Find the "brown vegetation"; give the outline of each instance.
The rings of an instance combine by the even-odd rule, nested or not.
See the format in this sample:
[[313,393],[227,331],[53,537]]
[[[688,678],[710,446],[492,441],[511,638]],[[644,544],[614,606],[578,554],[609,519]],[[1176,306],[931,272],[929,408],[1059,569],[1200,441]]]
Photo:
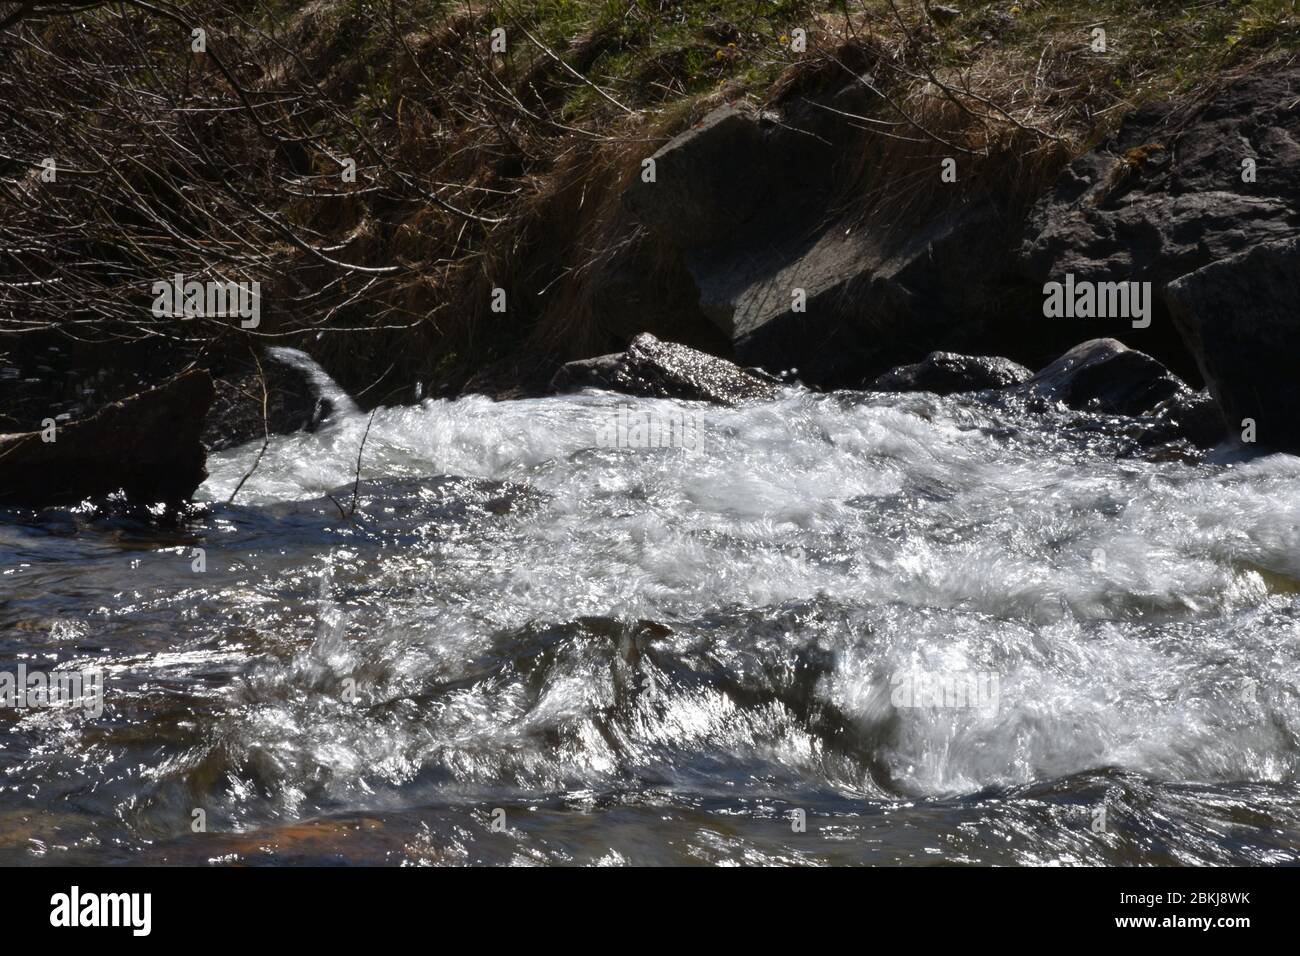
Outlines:
[[[638,331],[622,320],[619,296],[673,288],[680,266],[621,211],[620,194],[644,156],[725,100],[770,107],[855,78],[873,92],[873,110],[838,118],[860,132],[837,172],[842,206],[870,229],[903,228],[938,211],[927,180],[935,157],[960,154],[974,164],[961,189],[1001,192],[1012,205],[1028,202],[1073,150],[1099,136],[1137,97],[1181,85],[1172,67],[1178,41],[1198,40],[1182,58],[1205,66],[1195,84],[1295,36],[1294,18],[1227,2],[1202,15],[1166,13],[1167,43],[1125,38],[1124,15],[1105,3],[963,4],[960,20],[935,20],[917,3],[785,4],[764,19],[731,2],[707,15],[692,2],[542,5],[409,3],[126,0],[118,3],[0,3],[0,331],[6,343],[51,334],[89,344],[126,343],[170,370],[198,362],[220,371],[266,341],[305,347],[365,403],[410,399],[415,381],[429,394],[544,380],[558,362],[621,347]],[[150,285],[175,274],[262,282],[263,324],[248,330],[220,317],[180,320],[150,315]],[[708,348],[724,348],[685,303],[669,298],[634,310],[653,317],[655,333]],[[1086,55],[1090,22],[1110,24],[1117,52],[1098,60]],[[808,51],[791,53],[784,31],[797,22],[808,27]],[[492,52],[489,31],[500,25],[511,39],[505,55]],[[508,312],[490,311],[492,288],[506,289]],[[207,30],[205,53],[190,49],[195,24]],[[41,160],[55,160],[57,181],[43,182]],[[342,176],[348,158],[356,162],[355,183]]]

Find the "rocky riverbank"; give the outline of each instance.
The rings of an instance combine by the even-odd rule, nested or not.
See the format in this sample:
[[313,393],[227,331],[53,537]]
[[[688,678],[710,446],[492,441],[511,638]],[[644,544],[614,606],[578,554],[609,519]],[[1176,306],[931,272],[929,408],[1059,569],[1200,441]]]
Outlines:
[[[726,97],[665,136],[646,135],[619,146],[618,158],[565,171],[565,187],[520,221],[508,270],[495,250],[484,267],[494,275],[448,290],[423,321],[381,333],[333,328],[307,333],[291,317],[302,309],[283,280],[267,279],[264,326],[246,334],[227,328],[211,340],[151,334],[145,345],[87,344],[55,329],[0,338],[0,420],[9,448],[27,448],[48,419],[87,439],[44,444],[42,464],[85,481],[12,480],[11,497],[93,494],[116,473],[100,470],[103,409],[151,407],[162,384],[196,368],[214,381],[211,400],[175,403],[162,433],[154,417],[109,414],[124,448],[196,434],[209,451],[317,425],[332,411],[303,370],[268,357],[271,342],[304,349],[366,407],[477,392],[505,398],[592,387],[729,404],[774,395],[786,384],[821,389],[1002,393],[1109,416],[1150,454],[1178,442],[1201,449],[1223,442],[1300,453],[1296,387],[1288,366],[1300,333],[1293,311],[1300,204],[1300,72],[1286,55],[1268,56],[1132,110],[1091,147],[930,78],[918,88],[883,85],[882,76],[929,67],[921,52],[975,23],[961,12],[908,35],[911,46],[893,50],[879,37],[845,40],[787,68],[762,96]],[[468,314],[490,338],[481,307],[500,299],[503,323],[524,309],[531,331],[475,357],[433,355],[435,316],[469,298]],[[175,481],[127,485],[170,497],[199,480],[188,443]],[[549,262],[548,231],[597,251],[592,261]],[[354,266],[361,276],[329,282],[370,286],[388,269]],[[565,205],[587,191],[601,195],[598,222],[585,204]],[[924,115],[903,105],[906,91],[930,97]],[[324,276],[294,272],[300,298]],[[557,291],[537,282],[559,268]]]

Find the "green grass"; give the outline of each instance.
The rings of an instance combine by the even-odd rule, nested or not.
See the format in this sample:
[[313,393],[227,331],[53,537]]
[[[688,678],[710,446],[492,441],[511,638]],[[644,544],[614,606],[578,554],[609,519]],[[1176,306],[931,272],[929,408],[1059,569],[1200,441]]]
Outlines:
[[[799,57],[788,48],[789,31],[798,26],[809,31],[810,45],[835,42],[850,17],[855,32],[872,32],[897,46],[903,36],[889,0],[493,0],[465,4],[447,0],[410,0],[395,7],[402,30],[434,30],[454,14],[478,16],[482,36],[465,38],[486,44],[486,32],[495,25],[508,29],[510,70],[522,75],[544,55],[510,28],[518,22],[603,90],[634,109],[653,112],[724,88],[759,95]],[[947,0],[961,15],[951,23],[927,25],[918,0],[894,0],[930,64],[953,73],[980,70],[982,62],[996,57],[998,72],[1030,84],[1042,81],[1043,66],[1066,66],[1085,116],[1194,88],[1224,70],[1262,56],[1300,50],[1300,19],[1295,0],[1012,0],[990,3],[973,0]],[[401,76],[391,75],[402,63],[388,30],[362,30],[354,57],[370,68],[357,105],[360,114],[387,112],[404,90]],[[567,123],[598,122],[609,118],[610,103],[590,86],[564,75],[557,82],[565,89],[558,111]],[[380,0],[339,0],[326,13],[340,29],[345,20],[386,21],[392,8]],[[253,5],[254,17],[272,31],[305,5],[300,0],[263,0]],[[1107,52],[1091,51],[1093,27],[1106,29]]]

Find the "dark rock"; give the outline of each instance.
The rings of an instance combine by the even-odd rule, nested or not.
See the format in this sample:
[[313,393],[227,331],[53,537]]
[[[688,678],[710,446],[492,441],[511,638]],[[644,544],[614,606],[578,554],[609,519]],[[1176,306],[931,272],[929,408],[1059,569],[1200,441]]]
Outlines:
[[1189,390],[1178,394],[1160,403],[1152,412],[1156,423],[1148,439],[1151,444],[1185,441],[1194,447],[1202,449],[1212,448],[1227,438],[1220,408],[1210,392],[1206,389],[1196,393]]
[[[769,243],[760,250],[743,249],[687,257],[697,267],[701,309],[716,322],[728,322],[736,356],[742,361],[777,370],[796,364],[806,382],[828,386],[858,384],[864,371],[890,365],[915,343],[938,344],[960,325],[967,290],[979,285],[973,274],[993,271],[973,250],[988,248],[995,221],[987,207],[962,208],[933,222],[920,224],[896,243],[885,242],[865,231],[831,228],[811,239],[798,238],[783,245]],[[794,310],[794,290],[804,291],[802,311]]]
[[215,388],[208,372],[196,370],[174,377],[163,384],[104,407],[86,419],[58,424],[54,441],[45,442],[40,431],[0,436],[0,505],[68,504],[120,491],[137,501],[178,503],[187,500],[206,476],[205,451],[199,437]]
[[623,359],[625,353],[612,353],[606,355],[568,362],[557,371],[550,382],[550,390],[557,393],[574,391],[589,387],[609,389],[613,388],[613,376]]
[[[313,428],[331,412],[331,403],[316,393],[307,374],[263,354],[260,369],[245,347],[215,347],[200,351],[165,341],[158,343],[85,343],[61,341],[59,336],[19,336],[6,339],[0,334],[0,433],[20,433],[32,430],[45,418],[80,420],[111,403],[121,401],[156,386],[190,367],[207,368],[215,384],[215,397],[204,422],[202,441],[211,452],[262,438],[268,425],[272,435]],[[53,366],[53,371],[39,371],[43,359]],[[265,424],[263,410],[263,379],[266,386]]]
[[[1293,106],[1300,94],[1300,69],[1251,75],[1234,82],[1200,104],[1162,103],[1136,111],[1110,140],[1076,160],[1033,211],[1022,256],[1036,277],[1045,280],[1072,272],[1093,280],[1134,279],[1165,283],[1192,270],[1269,239],[1289,236],[1300,223],[1300,113]],[[1243,183],[1241,162],[1248,157],[1258,163],[1257,183]]]
[[[300,370],[277,361],[263,360],[260,369],[249,363],[228,366],[215,376],[216,391],[213,406],[205,421],[202,440],[211,452],[254,441],[261,441],[266,434],[285,434],[301,430],[313,430],[334,410],[328,399],[317,394],[307,376]],[[263,385],[266,389],[265,417],[263,413]]]
[[766,149],[765,132],[751,115],[730,106],[721,106],[706,116],[700,123],[671,141],[651,156],[655,163],[655,183],[646,183],[640,179],[624,196],[623,203],[636,217],[669,241],[684,247],[727,240],[760,210],[753,191],[764,186],[763,163],[737,162],[737,157],[753,157]]
[[857,387],[867,371],[883,371],[920,347],[948,346],[978,332],[971,316],[1004,255],[1014,228],[989,200],[949,202],[915,215],[907,229],[869,229],[852,217],[827,214],[838,206],[832,189],[845,182],[844,158],[861,152],[860,136],[844,118],[872,111],[872,93],[853,81],[829,94],[792,98],[777,111],[749,113],[727,106],[714,111],[699,126],[673,139],[655,154],[656,182],[634,181],[623,202],[657,240],[672,245],[697,289],[699,310],[724,333],[737,360],[777,372],[796,365],[804,382],[822,387]]
[[1241,434],[1244,418],[1256,421],[1256,441],[1268,447],[1300,453],[1300,379],[1296,372],[1296,356],[1300,354],[1300,320],[1295,312],[1300,299],[1300,239],[1292,238],[1259,246],[1219,262],[1210,264],[1170,283],[1167,294],[1172,317],[1187,342],[1223,414],[1228,434]]
[[0,433],[20,433],[32,430],[47,417],[61,421],[84,418],[106,405],[150,388],[186,367],[187,362],[170,343],[79,342],[53,332],[7,336],[0,333]]
[[[1099,420],[1095,417],[1089,426],[1119,442],[1121,457],[1140,457],[1150,461],[1177,461],[1191,464],[1205,459],[1205,452],[1223,441],[1225,434],[1219,410],[1208,391],[1192,392],[1188,390],[1159,403],[1150,413],[1135,417],[1112,418]],[[1080,430],[1085,426],[1080,422],[1069,426]]]
[[1030,370],[1006,358],[962,355],[944,352],[931,352],[922,362],[893,369],[877,378],[867,386],[868,390],[881,391],[926,391],[941,395],[990,389],[998,389],[1023,383],[1033,375]]
[[[1151,329],[1133,333],[1127,321],[1092,321],[1091,335],[1122,334],[1137,347],[1146,349],[1185,375],[1196,370],[1167,314],[1166,285],[1181,276],[1261,244],[1292,236],[1300,225],[1300,109],[1300,68],[1261,70],[1231,82],[1208,97],[1155,104],[1132,113],[1113,137],[1073,162],[1032,211],[1019,259],[1025,274],[1035,282],[1062,281],[1067,274],[1094,282],[1127,280],[1152,282],[1157,304]],[[1255,182],[1244,182],[1242,162],[1248,159],[1256,164]]]
[[1096,339],[1080,344],[1040,371],[1025,383],[1024,389],[1074,409],[1108,414],[1139,415],[1153,411],[1161,402],[1188,391],[1187,386],[1156,360],[1113,339]]
[[565,391],[583,387],[599,387],[641,396],[710,401],[727,405],[772,398],[779,394],[780,386],[769,378],[752,374],[723,359],[711,356],[677,343],[662,342],[647,332],[635,338],[626,352],[567,364],[557,372],[551,384],[556,391]]

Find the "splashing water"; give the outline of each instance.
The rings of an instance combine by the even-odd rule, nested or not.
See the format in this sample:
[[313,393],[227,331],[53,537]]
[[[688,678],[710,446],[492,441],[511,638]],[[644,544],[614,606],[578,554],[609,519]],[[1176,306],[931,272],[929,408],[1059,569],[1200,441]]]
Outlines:
[[343,416],[355,416],[361,412],[350,396],[309,356],[300,350],[282,346],[272,346],[267,348],[267,354],[274,359],[302,373],[316,393],[318,398],[326,399],[336,414]]
[[[323,430],[275,438],[234,506],[221,505],[250,466],[261,443],[213,455],[196,514],[171,531],[80,511],[11,516],[0,524],[6,598],[0,609],[2,657],[35,666],[104,667],[107,707],[98,719],[66,707],[5,714],[0,861],[721,862],[1233,863],[1300,858],[1300,799],[1295,792],[1300,724],[1300,460],[1280,455],[1225,467],[1117,459],[1115,445],[1069,416],[931,395],[788,394],[778,401],[734,410],[600,393],[504,403],[475,397],[377,411],[366,440],[355,512],[348,514],[366,416],[316,369],[339,415]],[[620,424],[663,423],[651,448]]]

